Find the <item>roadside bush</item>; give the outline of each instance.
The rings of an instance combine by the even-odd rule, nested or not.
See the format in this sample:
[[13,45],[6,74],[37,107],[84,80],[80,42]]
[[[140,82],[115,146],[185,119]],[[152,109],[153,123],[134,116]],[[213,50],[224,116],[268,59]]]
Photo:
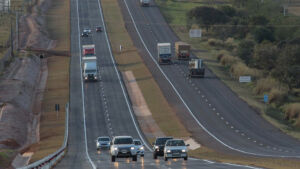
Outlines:
[[234,38],[229,37],[231,38],[227,38],[224,44],[227,49],[231,50],[236,46],[234,42]]
[[286,120],[290,120],[297,119],[297,123],[299,126],[300,122],[299,124],[300,120],[299,118],[300,110],[300,103],[291,103],[285,106],[284,107],[285,118]]
[[235,78],[239,78],[241,76],[251,76],[252,80],[261,77],[261,75],[260,71],[256,69],[250,68],[242,62],[238,62],[234,64],[233,64],[230,69],[230,71],[231,75]]
[[208,44],[211,46],[216,46],[214,47],[220,46],[224,46],[224,42],[223,41],[218,39],[211,38],[209,39],[208,40]]
[[274,104],[279,105],[283,103],[284,103],[284,102],[287,98],[287,90],[284,88],[279,88],[275,87],[277,88],[272,88],[269,94],[269,103],[276,103]]
[[239,57],[240,58],[245,61],[246,64],[248,65],[251,61],[254,49],[255,43],[255,42],[251,40],[245,39],[246,40],[242,40],[239,44],[237,48],[237,54]]
[[220,62],[222,58],[226,55],[227,51],[223,50],[220,50],[217,55],[217,60]]
[[238,58],[235,57],[230,55],[226,55],[222,57],[220,61],[223,66],[230,66],[237,62],[238,62]]
[[258,95],[262,94],[266,92],[270,92],[273,87],[278,86],[279,86],[279,83],[274,79],[269,77],[267,78],[263,78],[257,81],[256,86],[254,89],[254,93]]

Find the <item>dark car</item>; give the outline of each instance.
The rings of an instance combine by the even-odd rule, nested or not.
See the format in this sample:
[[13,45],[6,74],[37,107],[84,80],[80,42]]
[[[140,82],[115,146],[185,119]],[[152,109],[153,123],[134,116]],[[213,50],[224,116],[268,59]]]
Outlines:
[[157,159],[157,156],[163,156],[164,154],[164,147],[167,140],[174,139],[171,137],[158,137],[160,138],[156,138],[156,140],[153,144],[153,158],[156,159]]
[[84,32],[86,31],[82,32],[81,37],[88,37],[88,35],[89,37],[88,32]]
[[97,28],[96,26],[96,32],[102,32],[102,27],[98,26]]

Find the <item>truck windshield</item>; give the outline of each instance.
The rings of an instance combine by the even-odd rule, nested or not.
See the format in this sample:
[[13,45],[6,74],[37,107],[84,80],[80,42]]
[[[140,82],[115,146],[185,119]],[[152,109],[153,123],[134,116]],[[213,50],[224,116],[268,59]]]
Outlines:
[[85,73],[95,73],[95,70],[85,70]]
[[115,139],[114,144],[132,144],[133,142],[132,138],[118,138],[120,139]]

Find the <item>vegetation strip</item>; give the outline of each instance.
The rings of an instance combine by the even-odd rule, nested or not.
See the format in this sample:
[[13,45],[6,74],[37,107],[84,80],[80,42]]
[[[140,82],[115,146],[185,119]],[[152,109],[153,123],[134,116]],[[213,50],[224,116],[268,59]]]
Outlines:
[[[30,147],[28,151],[33,151],[34,153],[30,162],[31,163],[35,161],[39,160],[48,155],[54,152],[61,147],[64,139],[65,125],[65,112],[64,108],[69,99],[69,66],[70,58],[68,57],[58,55],[54,56],[49,55],[47,59],[48,63],[48,76],[46,88],[44,95],[42,106],[42,113],[40,121],[40,140],[37,144]],[[48,10],[47,15],[47,29],[50,35],[50,38],[57,40],[56,46],[52,51],[70,51],[70,16],[69,18],[70,10],[70,4],[69,0],[52,0],[52,7]],[[60,104],[60,111],[56,114],[54,106],[56,104]],[[58,16],[61,19],[57,20]]]

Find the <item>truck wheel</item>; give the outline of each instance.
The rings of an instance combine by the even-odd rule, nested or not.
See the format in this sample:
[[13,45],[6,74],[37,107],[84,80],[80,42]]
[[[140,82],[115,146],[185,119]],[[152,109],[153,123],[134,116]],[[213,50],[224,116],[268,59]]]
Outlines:
[[153,153],[153,159],[157,159],[157,157],[156,153]]
[[184,160],[187,161],[188,159],[188,157],[184,157]]
[[166,157],[163,158],[165,159],[163,160],[168,161],[168,158]]
[[134,161],[137,161],[137,155],[136,155],[132,157],[133,162]]
[[115,156],[111,156],[111,161],[114,162],[115,162]]

